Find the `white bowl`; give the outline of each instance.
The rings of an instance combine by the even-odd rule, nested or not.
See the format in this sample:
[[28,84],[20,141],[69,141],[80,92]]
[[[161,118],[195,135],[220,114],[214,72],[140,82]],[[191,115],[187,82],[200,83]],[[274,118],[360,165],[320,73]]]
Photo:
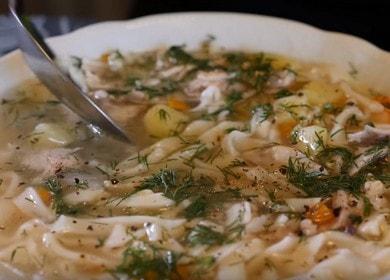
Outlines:
[[[150,16],[128,21],[108,22],[95,24],[65,35],[48,39],[49,45],[61,56],[74,55],[88,57],[96,57],[109,49],[118,49],[125,52],[149,50],[162,45],[185,44],[190,48],[195,48],[209,33],[217,37],[216,46],[222,46],[228,49],[243,49],[276,53],[290,56],[308,61],[330,63],[338,65],[344,71],[348,71],[352,64],[358,71],[357,79],[371,87],[386,93],[390,91],[390,54],[361,39],[348,35],[324,31],[301,23],[272,17],[231,13],[177,13]],[[16,51],[0,58],[0,97],[4,95],[23,81],[32,77],[19,52]]]

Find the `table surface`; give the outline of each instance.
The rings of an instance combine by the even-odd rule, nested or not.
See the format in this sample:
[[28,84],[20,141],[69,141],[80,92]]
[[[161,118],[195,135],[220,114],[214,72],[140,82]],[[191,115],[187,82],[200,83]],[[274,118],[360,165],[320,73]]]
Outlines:
[[[34,15],[30,17],[30,18],[36,27],[39,31],[45,38],[68,33],[73,30],[91,24],[96,21],[91,19],[78,18],[74,18],[65,16],[55,17],[50,17],[39,15]],[[14,27],[13,23],[8,16],[0,15],[0,56],[17,48],[17,41],[14,35]]]

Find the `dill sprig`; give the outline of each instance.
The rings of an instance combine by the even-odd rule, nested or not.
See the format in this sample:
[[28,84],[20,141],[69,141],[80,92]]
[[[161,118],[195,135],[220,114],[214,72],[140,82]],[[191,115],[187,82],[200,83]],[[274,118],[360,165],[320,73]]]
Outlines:
[[232,168],[235,166],[229,166],[231,165],[223,167],[216,166],[220,171],[224,177],[224,180],[227,185],[231,184],[229,178],[239,179],[241,176],[237,173],[232,170]]
[[176,276],[174,279],[180,279],[176,269],[177,255],[171,251],[161,250],[153,246],[149,246],[146,248],[140,248],[128,247],[123,253],[122,262],[111,272],[114,274],[124,274],[131,277],[133,279],[171,279]]
[[214,230],[210,227],[209,227],[202,225],[198,225],[194,228],[193,228],[187,236],[187,240],[188,242],[191,246],[202,245],[210,245],[208,246],[217,245],[221,245],[224,243],[225,239],[225,235],[222,233]]
[[65,214],[72,215],[78,213],[80,209],[77,207],[69,205],[63,200],[63,188],[60,183],[56,177],[52,177],[47,179],[45,183],[45,185],[52,195],[53,200],[52,203],[52,207],[55,211],[57,215]]
[[288,181],[306,193],[310,197],[328,196],[338,190],[343,190],[358,196],[361,192],[366,179],[367,174],[364,172],[360,172],[352,177],[347,174],[333,175],[325,175],[318,171],[308,171],[306,165],[296,160],[290,158],[286,170],[286,174]]
[[188,219],[192,219],[196,217],[204,217],[210,212],[221,207],[223,203],[236,201],[245,198],[238,189],[231,188],[221,191],[215,191],[214,189],[210,189],[208,192],[195,195],[191,197],[192,202],[183,212],[185,217]]
[[187,241],[189,242],[190,246],[205,245],[211,246],[216,245],[220,245],[234,242],[236,239],[240,237],[244,228],[242,224],[240,224],[239,220],[234,222],[226,228],[224,232],[219,232],[209,227],[202,225],[198,225],[191,230],[187,236]]
[[297,121],[300,121],[305,119],[305,116],[298,114],[300,113],[296,110],[299,110],[299,108],[306,108],[310,109],[312,108],[310,105],[306,104],[280,104],[280,109],[290,114],[291,117]]
[[166,110],[162,109],[160,109],[158,113],[159,115],[160,120],[167,121],[169,118],[170,120],[170,115]]
[[[129,76],[127,79],[126,85],[133,88],[133,89],[144,92],[148,97],[150,99],[155,98],[153,97],[165,96],[175,91],[179,88],[179,83],[176,81],[171,80],[167,79],[162,79],[158,85],[154,86],[149,86],[143,85],[141,79],[137,77]],[[124,95],[128,93],[128,91],[115,90],[113,91],[109,91],[109,94],[114,95]]]
[[165,56],[172,62],[176,64],[191,64],[195,65],[197,69],[205,69],[210,68],[210,61],[206,59],[200,59],[196,58],[192,55],[184,50],[185,46],[181,45],[182,46],[175,45],[177,46],[172,46],[166,51]]
[[354,156],[352,152],[348,149],[343,147],[324,147],[319,153],[316,158],[318,158],[320,163],[324,165],[332,160],[336,157],[340,157],[342,161],[342,164],[340,170],[341,173],[346,173],[353,164],[354,162]]
[[190,220],[197,217],[204,217],[209,209],[209,201],[203,196],[199,196],[194,199],[193,200],[191,204],[186,208],[185,207],[184,214],[185,218],[190,219]]
[[278,99],[294,95],[295,94],[287,89],[282,89],[277,92],[275,94],[274,98],[277,99]]
[[145,189],[149,189],[155,192],[162,192],[167,197],[179,203],[180,202],[186,199],[190,199],[191,203],[182,213],[187,219],[204,216],[211,211],[221,206],[222,203],[226,202],[235,201],[243,198],[239,190],[231,188],[223,190],[217,190],[213,179],[204,175],[195,178],[191,173],[182,172],[170,169],[163,169],[144,180],[136,191]]
[[181,174],[181,173],[175,170],[169,169],[163,169],[158,172],[154,174],[150,177],[145,179],[141,184],[138,190],[143,189],[150,189],[155,192],[163,192],[165,196],[178,202],[188,198],[199,193],[205,193],[209,192],[213,190],[215,184],[214,180],[207,176],[201,176],[196,178],[190,173]]
[[224,55],[227,62],[228,63],[224,70],[233,74],[234,74],[233,82],[235,81],[243,83],[252,87],[258,91],[261,91],[264,87],[270,76],[273,70],[270,59],[266,57],[263,53],[256,53],[248,55],[241,52],[229,52]]
[[365,155],[371,156],[371,158],[366,164],[359,172],[365,172],[373,175],[376,179],[381,181],[388,186],[390,183],[390,169],[389,158],[390,140],[386,139],[373,146],[364,152]]
[[225,103],[222,107],[215,111],[209,114],[206,115],[211,116],[216,116],[220,113],[224,111],[226,111],[230,113],[231,115],[234,111],[234,107],[237,102],[241,100],[242,100],[242,93],[237,91],[232,91],[225,99]]
[[268,104],[261,104],[256,106],[252,111],[253,114],[257,114],[258,118],[258,120],[260,124],[266,120],[274,114],[273,108],[271,104],[267,103]]

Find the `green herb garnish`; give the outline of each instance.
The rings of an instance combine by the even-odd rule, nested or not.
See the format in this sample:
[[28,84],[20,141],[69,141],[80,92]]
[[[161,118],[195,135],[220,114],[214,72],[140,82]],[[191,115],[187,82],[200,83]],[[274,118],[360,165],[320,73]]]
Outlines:
[[349,176],[348,174],[334,175],[325,175],[318,171],[308,171],[306,165],[296,160],[290,158],[286,170],[286,174],[288,181],[306,193],[310,197],[328,196],[338,190],[343,190],[356,195],[360,195],[363,186],[366,180],[366,173],[359,173],[353,176]]
[[237,221],[227,227],[224,232],[219,232],[209,227],[202,225],[198,225],[191,230],[187,236],[187,241],[189,242],[190,246],[205,245],[211,246],[216,245],[220,245],[229,243],[234,242],[237,238],[241,236],[244,227]]
[[277,92],[276,93],[274,97],[276,99],[278,99],[294,95],[294,93],[286,89],[282,89]]
[[57,215],[65,214],[72,215],[78,213],[80,209],[74,206],[68,205],[63,199],[63,188],[60,183],[56,177],[50,177],[45,183],[45,185],[52,195],[53,200],[52,205],[52,207],[55,211]]
[[210,227],[205,226],[201,225],[197,225],[196,227],[191,230],[187,237],[187,240],[191,246],[202,245],[210,245],[208,246],[216,245],[220,245],[224,244],[225,238],[224,234],[214,230]]
[[171,251],[161,250],[149,245],[148,248],[138,248],[128,247],[123,253],[122,263],[116,267],[117,268],[111,272],[114,274],[123,274],[131,277],[131,279],[171,279],[176,276],[176,279],[180,279],[176,271],[177,255]]
[[253,114],[257,114],[259,123],[262,123],[274,114],[273,108],[271,104],[267,103],[268,104],[261,104],[256,106],[252,111]]

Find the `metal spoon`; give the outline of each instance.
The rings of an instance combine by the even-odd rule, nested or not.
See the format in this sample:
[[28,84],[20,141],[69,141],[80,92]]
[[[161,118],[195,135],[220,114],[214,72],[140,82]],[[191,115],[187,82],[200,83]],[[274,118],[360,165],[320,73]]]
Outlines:
[[125,141],[130,141],[126,133],[103,111],[85,94],[75,85],[71,79],[61,72],[54,62],[55,57],[54,53],[45,42],[29,20],[25,17],[17,15],[17,1],[13,0],[9,0],[9,10],[17,27],[17,34],[19,42],[19,46],[22,51],[27,62],[30,67],[35,74],[52,93],[66,106],[79,116],[86,122],[92,125],[94,131],[97,132],[100,128],[118,138]]

